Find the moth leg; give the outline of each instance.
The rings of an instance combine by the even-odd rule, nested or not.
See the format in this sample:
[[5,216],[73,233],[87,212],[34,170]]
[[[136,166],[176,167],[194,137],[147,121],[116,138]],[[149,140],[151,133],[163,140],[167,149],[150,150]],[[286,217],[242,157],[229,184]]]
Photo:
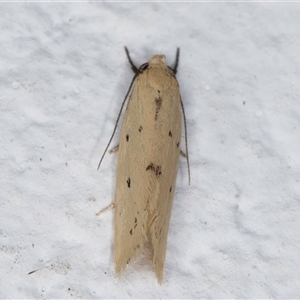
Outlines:
[[181,149],[180,151],[180,155],[185,158],[187,157],[186,153],[184,153]]
[[105,208],[96,213],[97,217],[98,216],[103,213],[109,210],[111,210],[115,208],[115,204],[113,203],[111,204]]
[[119,149],[119,145],[116,146],[108,152],[111,153],[109,154],[117,152]]

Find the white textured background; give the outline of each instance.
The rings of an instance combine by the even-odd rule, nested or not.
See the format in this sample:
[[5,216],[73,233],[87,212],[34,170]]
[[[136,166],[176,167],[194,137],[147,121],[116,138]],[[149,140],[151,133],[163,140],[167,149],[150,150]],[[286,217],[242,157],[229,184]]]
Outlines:
[[[1,269],[0,298],[142,298],[299,298],[300,293],[300,18],[300,3],[0,3],[0,263]],[[119,280],[113,274],[113,210],[98,217],[94,214],[113,201],[116,155],[107,155],[99,172],[97,165],[112,132],[119,108],[133,75],[125,55],[123,45],[128,46],[136,65],[144,64],[153,54],[164,53],[172,66],[177,46],[182,48],[178,76],[187,117],[192,183],[188,186],[186,162],[181,158],[168,241],[164,285],[159,287],[148,260],[133,264]],[[119,142],[117,133],[111,147]]]

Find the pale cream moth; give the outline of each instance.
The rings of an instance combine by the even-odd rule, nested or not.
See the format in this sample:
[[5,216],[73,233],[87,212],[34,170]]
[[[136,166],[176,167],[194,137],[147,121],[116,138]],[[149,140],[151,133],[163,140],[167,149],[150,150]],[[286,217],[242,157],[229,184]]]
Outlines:
[[[184,110],[176,75],[179,58],[179,49],[177,49],[175,64],[174,68],[167,67],[165,55],[155,55],[149,61],[138,68],[133,64],[128,51],[125,46],[126,53],[132,69],[135,74],[121,107],[113,133],[99,164],[98,169],[114,135],[124,105],[128,96],[129,98],[123,122],[118,149],[117,175],[114,205],[115,211],[115,220],[114,258],[116,274],[120,274],[130,262],[139,256],[147,241],[151,245],[152,259],[158,282],[162,283],[168,232],[175,187],[180,151],[181,129],[181,119],[185,120]],[[188,156],[186,126],[184,126],[185,131],[186,157],[188,163]]]

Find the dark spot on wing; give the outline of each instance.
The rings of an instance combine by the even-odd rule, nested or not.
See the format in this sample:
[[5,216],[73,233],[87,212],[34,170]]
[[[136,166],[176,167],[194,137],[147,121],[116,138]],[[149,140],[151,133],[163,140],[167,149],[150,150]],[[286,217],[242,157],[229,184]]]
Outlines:
[[128,188],[130,188],[131,182],[131,180],[128,176],[127,182],[126,180]]
[[135,218],[135,223],[134,228],[138,227],[137,226],[137,218]]
[[156,169],[156,175],[159,176],[161,175],[161,166],[157,166]]
[[146,171],[150,171],[149,170],[154,172],[156,176],[156,177],[160,177],[162,173],[161,168],[161,166],[156,166],[152,163],[151,163],[147,166]]
[[169,131],[169,136],[172,137],[172,133],[173,132]]
[[155,168],[153,163],[151,163],[147,166],[146,171],[150,170],[155,171]]
[[156,111],[155,112],[155,121],[157,120],[159,111],[160,111],[162,104],[162,99],[160,96],[157,98],[155,98]]
[[143,127],[141,125],[138,130],[139,130],[140,133],[143,129]]
[[129,141],[129,135],[127,133],[126,137],[126,141]]

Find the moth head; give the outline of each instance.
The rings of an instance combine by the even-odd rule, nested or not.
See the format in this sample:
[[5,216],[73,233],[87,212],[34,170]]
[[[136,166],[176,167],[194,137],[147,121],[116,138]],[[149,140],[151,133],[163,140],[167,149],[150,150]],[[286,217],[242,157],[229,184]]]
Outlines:
[[[167,66],[166,62],[166,58],[165,55],[155,55],[146,63],[142,64],[139,68],[139,72],[141,73],[149,68],[153,67],[155,68],[159,67],[166,68]],[[171,71],[173,70],[171,69],[170,69]]]
[[165,55],[154,55],[149,61],[149,66],[163,65],[166,66],[166,59]]

